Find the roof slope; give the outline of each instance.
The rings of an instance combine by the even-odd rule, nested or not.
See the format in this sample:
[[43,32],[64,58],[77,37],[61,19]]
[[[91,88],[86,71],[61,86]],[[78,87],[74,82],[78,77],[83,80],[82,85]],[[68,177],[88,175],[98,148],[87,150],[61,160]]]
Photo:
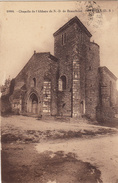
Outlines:
[[28,66],[29,67],[31,62],[38,62],[38,60],[43,60],[41,59],[45,56],[48,56],[46,57],[52,60],[52,61],[56,62],[59,60],[54,56],[49,53],[51,52],[42,52],[38,53],[34,52],[34,54],[32,56],[22,69],[15,78],[15,80],[18,76],[19,78],[19,75],[23,73],[23,70],[25,75],[25,68],[26,70]]
[[117,80],[117,77],[105,66],[101,66],[103,67],[99,67],[100,71],[104,71],[103,70],[109,74],[114,80]]
[[62,31],[74,23],[75,23],[79,24],[77,25],[80,26],[83,31],[89,36],[87,37],[91,37],[92,35],[83,24],[78,18],[76,15],[75,17],[74,17],[65,24],[54,33],[53,36],[56,36],[57,35]]

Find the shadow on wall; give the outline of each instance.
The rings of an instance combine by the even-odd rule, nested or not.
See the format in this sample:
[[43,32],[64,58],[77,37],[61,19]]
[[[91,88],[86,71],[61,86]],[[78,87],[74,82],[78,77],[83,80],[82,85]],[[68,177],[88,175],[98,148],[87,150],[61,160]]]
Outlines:
[[97,107],[96,112],[96,117],[98,122],[102,122],[100,121],[105,122],[110,121],[115,118],[115,114],[116,112],[114,107],[104,107],[106,108],[102,107]]

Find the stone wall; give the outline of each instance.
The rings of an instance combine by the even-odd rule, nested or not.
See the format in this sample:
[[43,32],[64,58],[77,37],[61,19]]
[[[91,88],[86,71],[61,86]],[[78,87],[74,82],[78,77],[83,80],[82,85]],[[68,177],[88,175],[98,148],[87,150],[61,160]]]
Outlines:
[[[58,81],[60,77],[64,75],[66,78],[66,89],[63,91],[58,92],[58,112],[60,115],[64,115],[63,114],[71,116],[72,110],[72,86],[73,80],[72,82],[73,75],[73,71],[72,73],[73,67],[72,63],[73,59],[73,49],[75,42],[76,39],[75,34],[75,30],[73,25],[71,25],[65,30],[64,30],[58,34],[59,35],[54,36],[54,53],[57,58],[59,58],[59,72]],[[66,40],[63,44],[62,41],[62,35],[63,37],[66,33]],[[66,106],[63,106],[64,105]]]
[[99,51],[99,47],[98,45],[94,43],[90,43],[87,47],[86,54],[86,76],[85,93],[85,105],[86,103],[85,110],[86,116],[92,119],[96,119],[96,107],[98,106],[99,100],[99,77],[98,68],[100,65]]
[[[58,34],[53,38],[55,38],[54,45],[54,52],[56,57],[59,58],[59,78],[63,75],[65,75],[67,79],[67,86],[65,91],[64,92],[67,96],[70,91],[69,97],[70,95],[69,99],[71,100],[70,104],[70,108],[69,105],[67,109],[66,113],[68,113],[67,111],[71,111],[71,116],[75,117],[79,117],[86,112],[84,111],[85,105],[85,54],[86,54],[84,49],[83,48],[83,44],[88,44],[91,38],[87,36],[83,30],[79,27],[77,23],[73,23],[72,25],[68,26],[62,31],[58,32]],[[62,99],[60,98],[58,106],[59,106],[58,110],[60,110],[59,114],[60,112],[61,114],[63,110]],[[68,103],[68,99],[66,96],[64,99],[63,95],[59,94],[59,97],[62,97],[64,102],[65,104]],[[66,40],[63,44],[63,40],[65,34],[66,36]]]
[[97,110],[97,119],[99,120],[103,120],[105,121],[110,119],[114,117],[116,112],[117,101],[117,97],[115,96],[117,96],[116,81],[117,79],[110,70],[106,67],[100,67],[99,70],[99,79],[100,77],[99,84],[99,104]]
[[100,78],[100,84],[99,88],[100,87],[101,98],[100,102],[101,100],[101,105],[105,107],[114,106],[116,105],[116,95],[117,97],[116,82],[117,78],[113,75],[113,72],[112,74],[110,70],[109,72],[109,69],[105,67],[101,67],[99,68]]
[[[43,99],[44,97],[43,92],[44,82],[45,80],[49,80],[51,83],[51,93],[50,106],[51,110],[50,111],[50,115],[56,115],[57,111],[57,59],[49,53],[34,53],[34,54],[29,61],[15,79],[15,84],[14,95],[17,90],[23,90],[24,88],[24,95],[20,96],[22,99],[22,113],[27,113],[28,111],[28,105],[30,105],[28,102],[30,96],[33,92],[37,97],[38,103],[38,115],[43,115]],[[35,86],[33,85],[34,81],[34,77],[35,79]]]
[[85,45],[89,44],[90,40],[90,36],[89,38],[82,29],[76,24],[74,25],[75,31],[75,35],[76,39],[75,40],[75,44],[73,46],[73,116],[76,117],[80,117],[85,114],[85,74],[86,76],[85,69],[85,64],[86,50],[84,45]]
[[58,115],[61,116],[69,116],[67,117],[71,116],[71,92],[67,92],[63,91],[62,92],[58,91]]

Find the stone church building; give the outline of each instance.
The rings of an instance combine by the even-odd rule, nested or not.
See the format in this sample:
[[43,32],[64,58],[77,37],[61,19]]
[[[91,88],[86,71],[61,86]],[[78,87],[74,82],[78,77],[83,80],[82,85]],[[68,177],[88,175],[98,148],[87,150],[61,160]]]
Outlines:
[[21,114],[32,116],[43,116],[47,115],[52,116],[79,117],[85,116],[91,119],[103,119],[106,117],[113,117],[115,112],[116,100],[116,83],[117,77],[106,67],[100,67],[100,62],[99,45],[95,43],[90,41],[92,35],[78,18],[76,16],[70,20],[53,34],[54,38],[54,56],[47,52],[36,53],[35,51],[31,58],[20,72],[15,78],[14,89],[12,94],[10,97],[10,101],[12,105],[12,111],[17,111]]

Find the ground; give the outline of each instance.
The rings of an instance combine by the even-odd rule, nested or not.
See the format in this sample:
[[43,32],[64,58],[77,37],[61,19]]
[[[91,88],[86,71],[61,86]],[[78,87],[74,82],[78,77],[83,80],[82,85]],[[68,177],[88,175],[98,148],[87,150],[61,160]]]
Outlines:
[[118,183],[118,153],[117,149],[118,139],[118,129],[114,127],[107,127],[98,125],[95,121],[92,125],[92,123],[85,120],[73,121],[75,120],[67,121],[63,120],[45,119],[40,120],[32,117],[18,116],[10,116],[6,117],[2,117],[1,130],[2,136],[1,134],[2,149],[1,153],[2,161],[2,183],[69,183]]

